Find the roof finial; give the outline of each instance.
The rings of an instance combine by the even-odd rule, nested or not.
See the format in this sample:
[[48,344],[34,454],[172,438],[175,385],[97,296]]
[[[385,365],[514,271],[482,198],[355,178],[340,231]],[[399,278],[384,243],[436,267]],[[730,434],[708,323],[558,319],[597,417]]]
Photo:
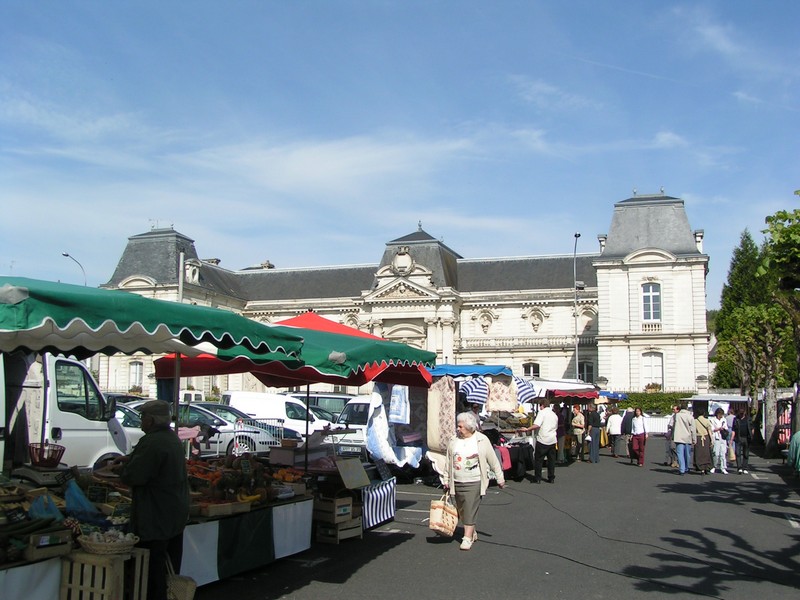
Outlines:
[[637,196],[637,189],[635,188],[633,188],[632,192],[634,197]]
[[663,195],[665,191],[665,190],[664,186],[661,186],[660,189],[661,194]]
[[418,231],[422,231],[422,223],[420,219],[418,222]]

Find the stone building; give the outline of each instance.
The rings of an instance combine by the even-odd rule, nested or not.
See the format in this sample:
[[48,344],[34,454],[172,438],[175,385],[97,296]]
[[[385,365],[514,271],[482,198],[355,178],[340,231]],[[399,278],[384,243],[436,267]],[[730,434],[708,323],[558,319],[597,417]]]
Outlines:
[[[120,289],[159,298],[227,308],[264,322],[276,322],[311,309],[328,318],[386,338],[437,352],[439,362],[509,365],[516,374],[549,379],[578,378],[613,390],[640,391],[648,387],[669,390],[706,391],[708,374],[705,287],[708,259],[702,248],[703,232],[690,229],[682,200],[663,195],[633,197],[615,204],[609,233],[598,235],[598,251],[591,254],[467,259],[422,229],[386,243],[380,262],[371,264],[281,269],[267,263],[239,270],[224,269],[216,259],[200,259],[192,239],[172,229],[157,229],[130,237],[112,278],[102,287]],[[153,396],[152,356],[116,357],[100,359],[100,384],[105,390],[126,390],[137,384]],[[260,384],[248,376],[226,376],[187,382],[200,389],[259,389]]]

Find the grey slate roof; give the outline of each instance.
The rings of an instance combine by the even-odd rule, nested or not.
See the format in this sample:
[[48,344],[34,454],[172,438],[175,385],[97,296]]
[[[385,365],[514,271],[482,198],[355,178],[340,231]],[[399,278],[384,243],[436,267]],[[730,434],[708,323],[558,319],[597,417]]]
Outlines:
[[602,258],[622,258],[636,250],[646,248],[659,248],[680,256],[701,254],[697,249],[685,210],[683,200],[665,195],[635,196],[615,204],[611,225]]
[[250,301],[267,300],[285,300],[305,298],[319,298],[360,297],[363,290],[371,290],[377,265],[364,265],[300,269],[272,269],[255,272],[241,272],[236,274],[244,296]]
[[[573,255],[466,259],[426,232],[421,227],[416,231],[388,242],[379,263],[296,269],[247,269],[232,271],[204,262],[200,271],[200,286],[217,292],[247,301],[259,301],[324,298],[359,298],[363,291],[372,289],[376,282],[375,276],[380,268],[391,264],[399,247],[406,246],[415,262],[431,270],[434,284],[439,287],[450,287],[465,293],[531,290],[573,289]],[[577,279],[590,288],[597,286],[596,270],[591,263],[599,258],[621,258],[641,248],[660,248],[679,256],[699,255],[682,200],[661,194],[635,197],[616,203],[603,254],[580,255],[576,257]],[[183,251],[187,259],[198,258],[192,239],[171,229],[157,229],[129,238],[127,246],[112,277],[104,287],[115,287],[127,277],[138,275],[150,276],[160,284],[177,284],[179,253]]]

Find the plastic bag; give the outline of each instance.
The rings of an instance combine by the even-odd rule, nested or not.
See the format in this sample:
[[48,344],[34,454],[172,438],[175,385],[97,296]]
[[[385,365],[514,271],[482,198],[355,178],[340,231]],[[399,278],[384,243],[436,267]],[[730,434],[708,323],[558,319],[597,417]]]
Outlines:
[[93,503],[87,498],[83,491],[78,485],[76,481],[73,479],[67,482],[65,495],[66,505],[66,514],[77,517],[88,522],[97,521],[95,520],[105,521],[105,515],[95,507]]
[[28,513],[31,519],[53,519],[57,522],[61,522],[64,517],[49,494],[43,494],[34,498],[30,505]]

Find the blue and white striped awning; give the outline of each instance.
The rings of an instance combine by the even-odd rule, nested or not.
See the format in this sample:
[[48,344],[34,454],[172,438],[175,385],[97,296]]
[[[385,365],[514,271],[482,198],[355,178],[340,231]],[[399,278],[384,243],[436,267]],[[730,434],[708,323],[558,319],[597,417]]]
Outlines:
[[483,377],[477,377],[470,380],[466,381],[460,383],[459,391],[466,394],[468,403],[472,403],[485,404],[487,400],[489,392],[489,385]]
[[536,402],[537,394],[532,382],[521,377],[517,376],[513,376],[513,380],[516,386],[517,396],[518,401],[520,404],[527,403],[535,404]]

